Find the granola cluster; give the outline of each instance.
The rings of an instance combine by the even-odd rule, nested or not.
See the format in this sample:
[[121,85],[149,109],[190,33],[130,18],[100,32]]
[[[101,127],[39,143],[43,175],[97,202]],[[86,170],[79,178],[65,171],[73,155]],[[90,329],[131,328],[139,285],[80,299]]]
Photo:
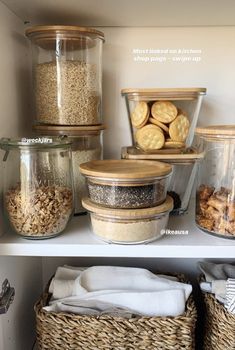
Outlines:
[[14,188],[9,189],[5,196],[5,204],[8,214],[9,220],[16,232],[24,236],[29,236],[39,238],[55,235],[64,230],[71,215],[73,210],[73,197],[71,189],[61,186],[41,186],[31,190],[28,188],[22,188],[19,186]]
[[230,190],[226,188],[222,187],[216,191],[214,187],[211,186],[201,185],[197,193],[197,213],[196,220],[198,225],[207,230],[216,233],[229,236],[235,236],[235,200]]

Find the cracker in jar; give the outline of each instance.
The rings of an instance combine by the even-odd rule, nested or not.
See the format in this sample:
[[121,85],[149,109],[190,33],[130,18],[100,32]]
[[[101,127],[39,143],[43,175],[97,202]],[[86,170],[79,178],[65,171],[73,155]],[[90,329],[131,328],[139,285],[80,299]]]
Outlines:
[[151,117],[149,118],[149,122],[150,122],[155,125],[159,126],[162,130],[168,134],[169,134],[169,129],[166,125],[159,121]]
[[151,150],[155,150],[160,149],[164,146],[165,139],[164,135],[161,129],[157,126],[150,124],[148,124],[142,128],[137,130],[136,135],[136,140],[139,147],[146,151]]
[[190,124],[188,119],[185,115],[181,114],[176,117],[176,118],[169,126],[169,134],[172,140],[173,139],[175,141],[185,142],[185,139],[186,141],[188,135],[189,129]]
[[154,103],[151,108],[151,113],[153,117],[154,118],[159,121],[165,124],[171,123],[177,116],[177,114],[178,112],[176,107],[172,102],[168,101],[158,101]]
[[149,117],[150,111],[147,102],[141,101],[139,102],[138,102],[134,110],[131,114],[131,121],[133,126],[137,128],[140,128],[144,126],[147,122]]
[[164,148],[168,149],[172,149],[172,148],[176,149],[180,149],[185,147],[185,143],[183,142],[175,141],[167,139],[164,145]]

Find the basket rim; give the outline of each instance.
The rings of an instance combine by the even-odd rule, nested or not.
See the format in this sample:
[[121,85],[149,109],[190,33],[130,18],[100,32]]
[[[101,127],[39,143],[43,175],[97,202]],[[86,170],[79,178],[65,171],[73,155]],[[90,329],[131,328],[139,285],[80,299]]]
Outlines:
[[[196,321],[197,317],[197,311],[193,296],[193,291],[190,295],[185,305],[185,310],[183,314],[178,316],[137,316],[130,318],[124,318],[119,316],[103,315],[94,316],[86,315],[81,315],[73,313],[59,312],[59,313],[43,310],[43,307],[47,306],[51,296],[49,292],[49,288],[50,282],[53,277],[51,277],[44,291],[39,299],[34,306],[34,310],[37,316],[41,315],[54,317],[58,318],[59,317],[65,317],[74,319],[79,320],[98,320],[96,319],[111,321],[111,320],[120,321],[134,322],[154,320],[172,320],[176,321],[178,320],[182,321],[189,318]],[[189,283],[184,274],[163,273],[165,275],[178,277],[179,281],[185,283]]]

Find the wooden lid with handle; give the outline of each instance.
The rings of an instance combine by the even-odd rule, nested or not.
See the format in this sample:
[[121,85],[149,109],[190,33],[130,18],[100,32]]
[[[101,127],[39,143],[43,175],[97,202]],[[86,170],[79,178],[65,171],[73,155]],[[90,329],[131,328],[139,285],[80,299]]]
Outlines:
[[162,162],[142,160],[94,160],[89,162],[81,164],[80,169],[81,173],[88,176],[103,178],[108,179],[115,179],[138,180],[143,180],[158,177],[165,176],[171,173],[172,169],[171,165]]
[[82,200],[82,204],[84,208],[93,213],[111,217],[115,218],[132,219],[143,218],[148,217],[169,212],[173,209],[173,201],[172,197],[168,196],[167,195],[165,202],[158,206],[149,208],[133,209],[114,209],[102,207],[101,205],[93,203],[89,198],[83,198]]

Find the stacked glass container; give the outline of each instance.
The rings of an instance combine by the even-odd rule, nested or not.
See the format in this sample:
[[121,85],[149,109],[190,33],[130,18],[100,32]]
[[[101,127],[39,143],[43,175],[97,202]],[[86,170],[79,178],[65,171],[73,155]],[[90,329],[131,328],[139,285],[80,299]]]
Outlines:
[[75,195],[75,214],[86,212],[81,204],[81,199],[86,193],[85,183],[79,172],[79,165],[84,162],[96,159],[102,159],[102,132],[104,128],[102,121],[102,48],[105,34],[95,29],[87,27],[53,25],[55,26],[36,26],[26,30],[26,36],[31,40],[32,54],[32,61],[34,88],[35,114],[35,124],[34,129],[38,135],[55,136],[64,135],[72,142],[72,160]]

